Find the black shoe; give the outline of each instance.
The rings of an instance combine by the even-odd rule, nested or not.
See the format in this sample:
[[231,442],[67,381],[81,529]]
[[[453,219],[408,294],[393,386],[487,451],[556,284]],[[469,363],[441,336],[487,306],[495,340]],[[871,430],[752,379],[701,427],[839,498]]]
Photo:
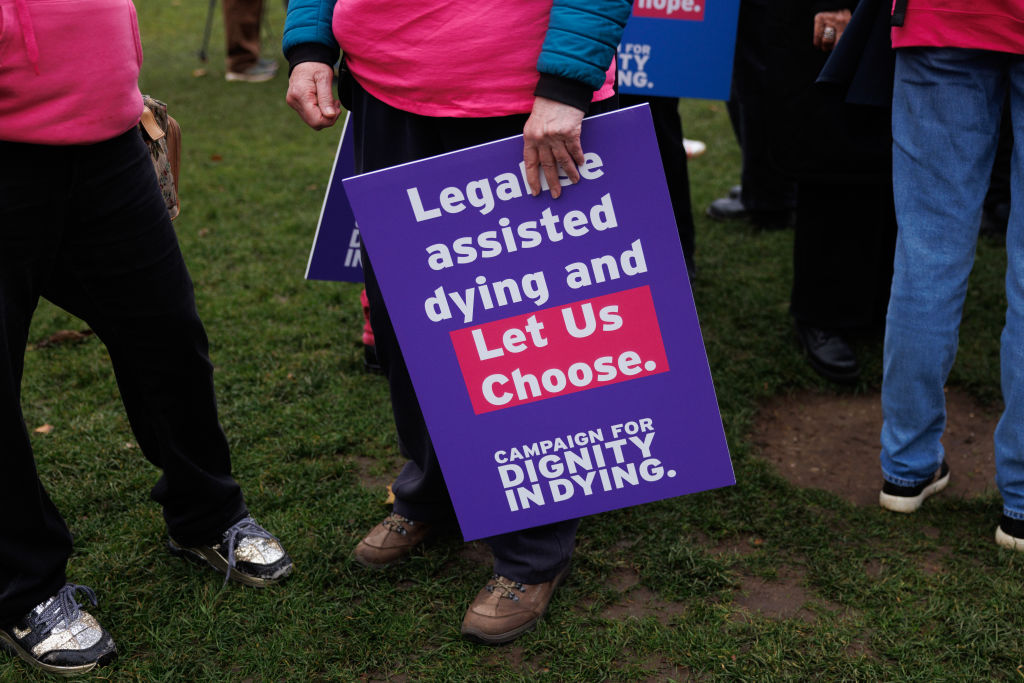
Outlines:
[[706,215],[714,220],[721,221],[725,221],[742,219],[747,217],[747,210],[739,197],[735,197],[731,196],[716,199],[706,208]]
[[796,331],[799,343],[805,352],[812,368],[824,378],[837,383],[854,383],[859,376],[860,368],[854,353],[844,339],[836,333],[802,324],[795,323]]
[[944,461],[940,468],[936,470],[931,479],[916,486],[901,486],[885,481],[879,496],[879,503],[881,507],[892,511],[904,513],[911,513],[917,510],[926,498],[943,490],[949,482],[949,467]]
[[1011,518],[1003,514],[996,530],[995,539],[999,546],[1014,550],[1024,551],[1024,520]]
[[0,649],[16,655],[34,667],[53,674],[68,676],[87,672],[111,662],[116,658],[116,647],[110,634],[88,613],[81,610],[75,594],[82,591],[95,606],[96,598],[92,590],[84,586],[66,584],[58,593],[38,605],[16,624],[0,629]]
[[207,564],[217,571],[225,574],[225,584],[229,578],[248,586],[263,587],[279,582],[289,576],[293,569],[292,560],[283,548],[279,540],[268,532],[248,515],[227,529],[216,543],[189,547],[179,544],[172,538],[168,538],[168,548],[174,554],[199,564]]

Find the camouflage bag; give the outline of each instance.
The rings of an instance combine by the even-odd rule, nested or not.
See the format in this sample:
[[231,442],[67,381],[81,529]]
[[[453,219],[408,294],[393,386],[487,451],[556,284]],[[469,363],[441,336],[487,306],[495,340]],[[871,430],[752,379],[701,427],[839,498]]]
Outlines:
[[167,115],[167,104],[143,94],[145,108],[139,124],[140,131],[149,148],[159,184],[171,220],[177,217],[180,211],[180,204],[177,191],[180,162],[181,144],[181,136],[180,127],[175,119]]

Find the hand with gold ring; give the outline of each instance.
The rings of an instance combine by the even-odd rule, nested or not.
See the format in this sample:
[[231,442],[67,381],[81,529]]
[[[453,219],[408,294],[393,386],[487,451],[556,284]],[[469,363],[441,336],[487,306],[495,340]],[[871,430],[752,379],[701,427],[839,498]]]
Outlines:
[[813,43],[815,47],[824,51],[831,51],[839,41],[850,19],[851,13],[848,9],[817,13],[814,18],[814,24]]

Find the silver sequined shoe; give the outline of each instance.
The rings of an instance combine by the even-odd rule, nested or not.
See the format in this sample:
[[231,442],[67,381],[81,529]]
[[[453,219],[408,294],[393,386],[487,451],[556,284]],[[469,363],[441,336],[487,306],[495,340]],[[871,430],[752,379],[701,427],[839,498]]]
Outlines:
[[80,674],[110,663],[116,658],[116,647],[110,634],[88,613],[81,610],[75,596],[80,590],[88,597],[92,605],[97,605],[95,593],[88,587],[67,583],[59,592],[37,606],[18,622],[0,630],[0,649],[16,655],[33,666],[52,674],[65,675]]
[[225,583],[231,579],[250,586],[263,587],[279,582],[289,575],[293,568],[293,563],[278,539],[264,529],[250,516],[246,516],[227,529],[216,544],[187,547],[178,543],[172,538],[168,538],[168,547],[172,553],[200,564],[207,564],[225,575]]

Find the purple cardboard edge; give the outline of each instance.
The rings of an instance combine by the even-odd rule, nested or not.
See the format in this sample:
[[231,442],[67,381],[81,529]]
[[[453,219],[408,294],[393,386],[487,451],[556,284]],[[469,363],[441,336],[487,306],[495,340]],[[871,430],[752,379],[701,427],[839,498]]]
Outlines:
[[357,225],[341,181],[345,177],[354,174],[354,159],[353,134],[346,116],[322,205],[304,276],[306,280],[336,281],[362,283],[363,279],[359,250]]

